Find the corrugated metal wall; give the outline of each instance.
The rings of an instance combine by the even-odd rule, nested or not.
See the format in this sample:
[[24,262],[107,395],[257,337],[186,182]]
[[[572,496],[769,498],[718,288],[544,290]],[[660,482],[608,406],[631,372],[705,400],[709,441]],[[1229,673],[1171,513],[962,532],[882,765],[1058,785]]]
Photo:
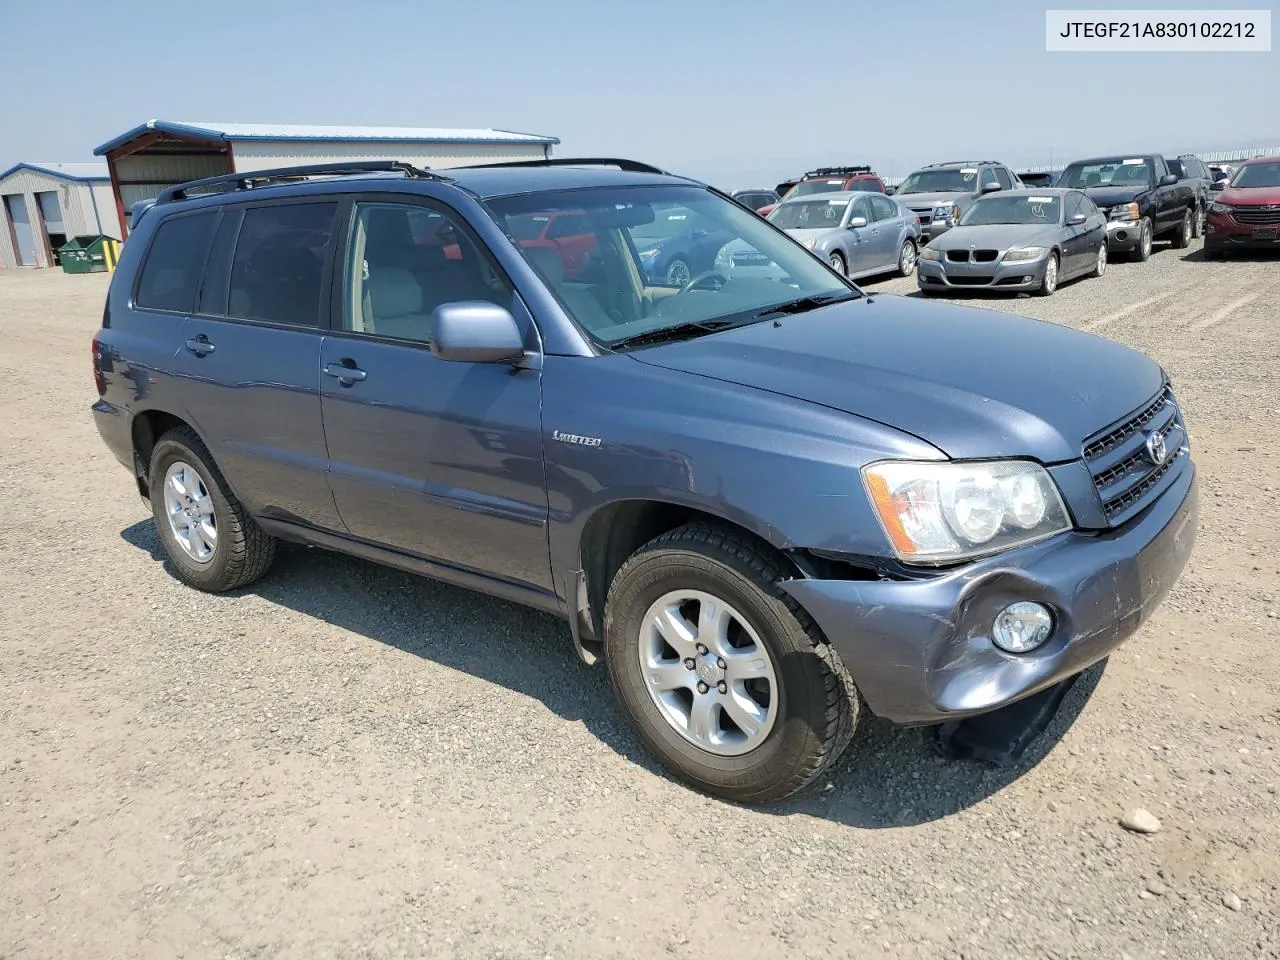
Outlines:
[[127,215],[133,204],[139,201],[156,197],[165,187],[193,180],[230,173],[226,156],[138,155],[129,155],[115,161],[116,175],[121,184],[120,190],[123,206]]
[[427,167],[446,167],[497,162],[506,160],[541,159],[545,154],[542,144],[512,144],[490,143],[459,144],[340,142],[273,142],[237,141],[232,145],[236,172],[337,161],[396,159]]
[[[68,180],[23,168],[0,181],[0,195],[23,194],[32,222],[32,229],[38,232],[35,247],[36,266],[51,266],[46,255],[43,237],[38,234],[39,226],[36,217],[37,202],[35,193],[56,192],[64,226],[69,236],[103,233],[120,240],[121,233],[109,183],[95,183]],[[12,244],[9,225],[0,203],[0,266],[11,268],[19,264]],[[97,202],[97,219],[94,213],[94,198]]]

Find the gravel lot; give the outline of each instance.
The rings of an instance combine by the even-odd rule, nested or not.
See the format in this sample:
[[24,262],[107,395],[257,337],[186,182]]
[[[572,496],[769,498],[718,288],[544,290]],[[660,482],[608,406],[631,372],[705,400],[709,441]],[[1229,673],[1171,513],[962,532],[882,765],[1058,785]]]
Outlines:
[[[180,586],[165,570],[147,510],[91,425],[90,338],[99,321],[107,277],[0,271],[4,366],[0,453],[0,957],[560,958],[754,956],[781,957],[1280,957],[1280,549],[1280,259],[1208,263],[1191,253],[1159,247],[1149,264],[1114,263],[1103,279],[1071,283],[1050,299],[977,299],[978,304],[1093,330],[1146,351],[1168,367],[1185,410],[1202,479],[1202,532],[1192,564],[1164,607],[1110,662],[1077,683],[1054,723],[1011,772],[936,757],[930,733],[867,720],[826,784],[777,808],[748,810],[706,799],[663,778],[612,706],[605,673],[578,665],[561,622],[499,601],[320,551],[286,548],[272,575],[242,595],[210,597]],[[1160,818],[1159,833],[1132,834],[1117,823],[1134,806]],[[877,293],[912,293],[915,279],[870,284]]]

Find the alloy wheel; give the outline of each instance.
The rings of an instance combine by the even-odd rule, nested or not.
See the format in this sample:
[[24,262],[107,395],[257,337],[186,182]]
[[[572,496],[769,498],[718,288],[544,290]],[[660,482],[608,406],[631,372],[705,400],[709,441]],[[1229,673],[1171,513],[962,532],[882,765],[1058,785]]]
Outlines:
[[761,639],[742,614],[720,598],[699,590],[676,590],[663,595],[651,605],[643,617],[638,653],[646,690],[665,721],[680,736],[702,750],[722,756],[739,756],[758,748],[768,736],[779,713],[778,682],[772,659]]
[[184,553],[197,564],[210,563],[217,548],[218,534],[214,505],[204,480],[194,467],[183,461],[176,461],[167,470],[163,485],[165,510],[173,537]]

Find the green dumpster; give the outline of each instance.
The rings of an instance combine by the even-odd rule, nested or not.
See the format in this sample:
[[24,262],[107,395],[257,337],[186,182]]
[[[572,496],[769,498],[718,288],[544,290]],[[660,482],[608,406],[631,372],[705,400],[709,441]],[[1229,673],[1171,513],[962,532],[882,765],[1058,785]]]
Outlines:
[[73,237],[60,247],[57,251],[64,273],[79,274],[113,271],[118,257],[118,241],[104,235],[84,235]]

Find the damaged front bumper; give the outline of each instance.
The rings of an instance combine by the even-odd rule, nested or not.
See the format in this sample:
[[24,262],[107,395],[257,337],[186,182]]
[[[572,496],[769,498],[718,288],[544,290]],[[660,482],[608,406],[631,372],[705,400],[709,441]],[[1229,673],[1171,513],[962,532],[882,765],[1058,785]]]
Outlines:
[[[811,579],[786,580],[780,585],[809,612],[842,658],[871,711],[898,723],[932,723],[987,712],[1039,691],[1098,662],[1128,638],[1166,596],[1188,560],[1195,541],[1199,486],[1192,466],[1141,516],[1114,530],[1096,532],[1074,531],[919,581],[847,581]],[[1043,647],[1024,655],[1004,653],[990,638],[994,617],[1009,604],[1023,599],[1049,605],[1055,617],[1055,631]]]

